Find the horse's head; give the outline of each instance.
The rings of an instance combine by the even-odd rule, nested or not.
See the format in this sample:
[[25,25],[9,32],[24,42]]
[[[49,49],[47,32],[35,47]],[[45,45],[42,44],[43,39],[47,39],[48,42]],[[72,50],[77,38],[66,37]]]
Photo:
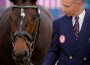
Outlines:
[[11,36],[13,44],[14,49],[13,47],[13,54],[12,52],[13,57],[16,61],[16,62],[20,63],[24,61],[24,62],[28,60],[30,60],[30,56],[32,55],[32,52],[34,48],[34,44],[37,38],[39,30],[40,21],[39,12],[40,14],[40,9],[36,6],[29,6],[23,5],[25,6],[18,5],[20,6],[14,6],[12,9],[12,11],[10,15],[11,27]]

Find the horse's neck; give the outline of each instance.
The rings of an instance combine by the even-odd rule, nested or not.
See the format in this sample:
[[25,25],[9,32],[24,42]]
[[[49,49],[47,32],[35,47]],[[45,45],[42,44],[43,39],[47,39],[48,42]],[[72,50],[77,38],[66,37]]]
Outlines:
[[8,14],[9,15],[12,8],[13,7],[8,7],[10,8],[5,9],[5,11],[3,11],[2,15],[1,13],[1,17],[2,17],[6,16],[6,18]]

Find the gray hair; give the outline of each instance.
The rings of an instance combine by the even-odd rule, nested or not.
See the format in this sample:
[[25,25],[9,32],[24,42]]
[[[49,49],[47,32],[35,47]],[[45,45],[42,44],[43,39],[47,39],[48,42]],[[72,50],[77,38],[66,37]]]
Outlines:
[[[74,1],[76,4],[78,0],[74,0]],[[82,2],[86,2],[86,0],[81,0]]]
[[[84,2],[87,0],[82,0]],[[75,0],[76,3],[78,0]]]

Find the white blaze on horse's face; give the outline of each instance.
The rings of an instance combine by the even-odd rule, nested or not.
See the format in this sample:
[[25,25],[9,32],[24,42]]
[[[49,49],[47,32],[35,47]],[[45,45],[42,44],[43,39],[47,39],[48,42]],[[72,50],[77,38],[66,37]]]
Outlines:
[[25,15],[24,10],[25,9],[21,8],[21,15],[24,19]]
[[[25,9],[21,8],[21,16],[24,20],[25,15],[24,10]],[[22,29],[23,20],[21,20],[20,27],[20,31],[22,31],[22,30],[21,27]]]

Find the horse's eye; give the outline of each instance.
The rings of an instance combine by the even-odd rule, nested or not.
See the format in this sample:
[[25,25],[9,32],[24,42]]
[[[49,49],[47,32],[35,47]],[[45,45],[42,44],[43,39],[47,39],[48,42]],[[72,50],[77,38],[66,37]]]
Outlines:
[[39,16],[35,15],[33,17],[32,15],[32,20],[34,20]]
[[11,15],[9,15],[10,21],[12,19]]
[[36,18],[36,16],[34,16],[33,15],[32,20],[35,20]]

